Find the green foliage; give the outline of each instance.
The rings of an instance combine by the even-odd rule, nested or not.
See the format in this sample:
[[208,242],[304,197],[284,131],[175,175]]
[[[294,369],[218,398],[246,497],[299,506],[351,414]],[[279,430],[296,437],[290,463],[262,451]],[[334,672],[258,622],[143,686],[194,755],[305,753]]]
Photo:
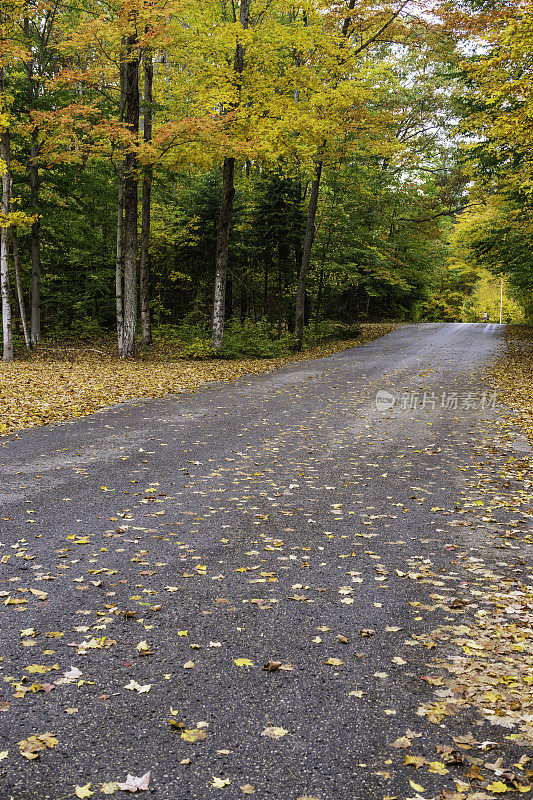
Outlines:
[[212,358],[215,352],[209,340],[196,337],[184,345],[180,352],[179,357],[183,359],[200,360],[206,360]]
[[456,322],[461,321],[464,299],[464,295],[458,292],[447,291],[440,294],[433,294],[430,299],[422,303],[420,307],[420,317],[423,321],[432,322]]
[[76,344],[80,342],[94,342],[101,338],[105,333],[97,319],[85,316],[80,318],[73,319],[68,326],[56,325],[50,329],[47,338],[51,342],[69,343]]
[[329,320],[325,320],[315,326],[311,326],[305,329],[304,336],[304,343],[309,346],[330,340],[348,340],[358,338],[362,333],[362,329],[360,325],[347,325]]
[[227,326],[223,346],[219,352],[219,356],[226,359],[239,358],[273,358],[288,354],[293,340],[288,334],[279,338],[274,338],[272,329],[268,322],[264,320],[257,324],[243,323],[231,319]]

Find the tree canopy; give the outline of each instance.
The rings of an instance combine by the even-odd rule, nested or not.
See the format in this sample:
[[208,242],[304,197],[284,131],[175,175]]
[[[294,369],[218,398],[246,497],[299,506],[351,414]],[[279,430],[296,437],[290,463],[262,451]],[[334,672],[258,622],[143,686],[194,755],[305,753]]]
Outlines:
[[[130,0],[108,3],[84,0],[74,6],[55,0],[6,0],[0,13],[1,257],[4,358],[10,359],[21,335],[30,349],[44,336],[97,336],[116,327],[120,355],[132,356],[140,344],[150,346],[152,325],[186,327],[199,339],[198,352],[224,354],[227,330],[262,325],[271,340],[292,339],[301,347],[305,328],[329,318],[349,322],[367,318],[467,319],[476,292],[491,273],[509,275],[509,291],[527,314],[532,312],[532,25],[531,2],[468,2],[428,6],[390,0],[304,0],[296,3],[285,0]],[[466,260],[456,232],[469,230]]]

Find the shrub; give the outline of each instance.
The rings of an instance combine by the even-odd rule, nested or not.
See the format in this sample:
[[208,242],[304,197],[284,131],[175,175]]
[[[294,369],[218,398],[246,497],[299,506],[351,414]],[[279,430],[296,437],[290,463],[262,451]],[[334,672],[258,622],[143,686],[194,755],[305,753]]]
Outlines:
[[265,320],[256,325],[251,323],[243,323],[232,320],[227,325],[222,349],[218,353],[219,357],[228,359],[241,357],[256,358],[273,358],[282,356],[288,353],[292,341],[290,336],[284,336],[278,339],[274,337],[274,332]]
[[179,357],[183,359],[200,360],[206,360],[212,358],[215,354],[210,341],[204,338],[195,337],[192,341],[186,343],[179,353]]

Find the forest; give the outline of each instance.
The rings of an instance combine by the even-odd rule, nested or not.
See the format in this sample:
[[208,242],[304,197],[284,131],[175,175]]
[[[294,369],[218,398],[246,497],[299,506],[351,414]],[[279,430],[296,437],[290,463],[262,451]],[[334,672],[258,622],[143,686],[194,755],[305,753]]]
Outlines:
[[501,285],[504,291],[503,321],[529,321],[533,313],[533,1],[473,0],[428,3],[399,0],[123,0],[3,0],[0,13],[0,166],[2,190],[0,249],[3,359],[26,358],[44,342],[94,341],[112,336],[121,358],[131,357],[165,337],[181,343],[184,358],[270,356],[368,320],[461,321],[498,320]]

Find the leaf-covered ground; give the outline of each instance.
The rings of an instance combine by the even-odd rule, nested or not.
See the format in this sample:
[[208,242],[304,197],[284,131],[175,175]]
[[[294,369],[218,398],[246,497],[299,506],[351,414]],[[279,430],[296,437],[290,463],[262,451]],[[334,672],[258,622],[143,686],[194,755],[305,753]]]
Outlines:
[[521,426],[527,433],[533,444],[533,326],[507,326],[506,335],[508,352],[498,363],[493,370],[494,376],[497,383],[501,399],[515,410]]
[[247,374],[258,374],[278,369],[287,364],[307,358],[326,356],[339,351],[364,344],[393,330],[395,325],[377,323],[362,325],[362,333],[356,339],[326,342],[295,356],[273,359],[186,361],[178,358],[179,348],[168,344],[153,349],[148,356],[133,360],[123,361],[115,356],[113,346],[96,348],[86,347],[75,348],[43,347],[29,360],[6,364],[0,361],[0,436],[25,428],[81,417],[108,406],[124,401],[139,398],[145,399],[194,390],[210,382],[229,381]]

